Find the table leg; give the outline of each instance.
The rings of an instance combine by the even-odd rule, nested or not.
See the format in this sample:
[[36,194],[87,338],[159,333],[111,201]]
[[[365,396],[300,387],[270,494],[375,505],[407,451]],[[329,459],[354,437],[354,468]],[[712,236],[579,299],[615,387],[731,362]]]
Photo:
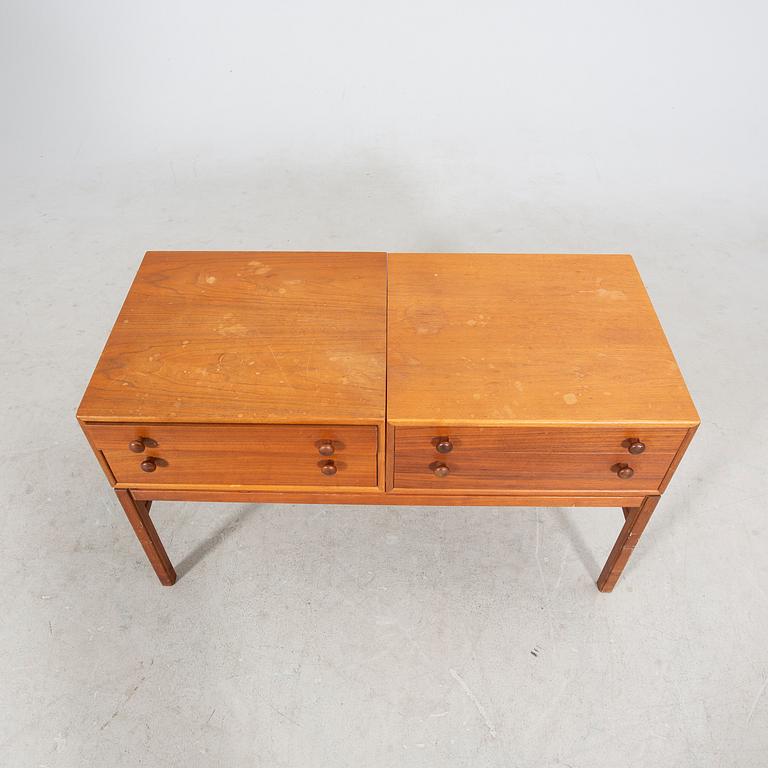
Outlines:
[[126,514],[131,525],[159,579],[163,585],[170,586],[174,584],[177,578],[175,571],[149,515],[149,508],[152,502],[135,500],[127,489],[115,489],[116,494]]
[[619,579],[630,557],[635,546],[647,524],[661,496],[647,496],[639,507],[623,508],[625,519],[624,525],[597,581],[598,589],[602,592],[611,592]]

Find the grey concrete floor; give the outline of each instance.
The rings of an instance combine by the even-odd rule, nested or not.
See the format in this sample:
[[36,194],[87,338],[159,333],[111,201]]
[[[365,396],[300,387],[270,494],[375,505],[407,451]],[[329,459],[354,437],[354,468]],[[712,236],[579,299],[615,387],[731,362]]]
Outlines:
[[[564,766],[577,768],[768,765],[768,563],[766,552],[766,253],[764,222],[753,212],[701,210],[544,208],[480,198],[418,205],[419,192],[371,168],[332,173],[265,168],[207,178],[96,178],[80,186],[65,182],[9,187],[2,200],[2,512],[0,655],[0,766]],[[144,249],[167,248],[614,251],[634,253],[704,422],[614,594],[600,595],[593,584],[622,522],[619,509],[392,508],[156,504],[152,513],[181,577],[175,588],[160,588],[74,420],[74,410]]]

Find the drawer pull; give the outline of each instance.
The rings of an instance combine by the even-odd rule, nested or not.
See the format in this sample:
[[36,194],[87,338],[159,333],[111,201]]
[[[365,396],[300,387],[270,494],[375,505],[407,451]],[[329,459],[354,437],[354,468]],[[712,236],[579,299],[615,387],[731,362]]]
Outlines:
[[446,454],[451,452],[453,448],[453,444],[448,437],[437,437],[436,448],[437,452],[442,454]]
[[321,471],[323,475],[328,476],[332,476],[336,474],[338,470],[337,466],[335,465],[334,461],[330,460],[325,462],[321,466]]
[[145,472],[154,472],[157,467],[156,459],[153,457],[148,457],[142,461],[140,465],[141,470]]
[[615,465],[614,469],[619,478],[624,479],[629,479],[633,477],[634,473],[633,468],[628,465],[624,463],[620,463],[622,464]]
[[323,456],[330,456],[334,454],[335,450],[333,443],[330,441],[324,441],[319,445],[318,450],[319,454]]
[[433,471],[434,475],[441,478],[446,476],[449,474],[450,470],[448,466],[442,463],[438,463],[438,464],[434,466]]
[[157,446],[157,442],[150,438],[137,438],[129,443],[129,450],[135,453],[141,453],[148,447],[152,448]]
[[641,454],[645,451],[646,447],[643,442],[636,438],[632,438],[629,442],[627,449],[630,454],[637,455]]

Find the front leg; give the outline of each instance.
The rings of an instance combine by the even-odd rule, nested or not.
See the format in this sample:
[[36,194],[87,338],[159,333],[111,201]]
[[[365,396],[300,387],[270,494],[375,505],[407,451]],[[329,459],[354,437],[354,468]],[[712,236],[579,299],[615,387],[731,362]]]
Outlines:
[[598,589],[602,592],[611,592],[619,579],[629,559],[661,496],[647,496],[639,507],[623,508],[625,519],[624,525],[597,581]]
[[145,552],[159,579],[163,585],[170,586],[174,584],[177,577],[175,571],[149,515],[149,508],[152,502],[135,500],[127,489],[115,489],[118,498]]

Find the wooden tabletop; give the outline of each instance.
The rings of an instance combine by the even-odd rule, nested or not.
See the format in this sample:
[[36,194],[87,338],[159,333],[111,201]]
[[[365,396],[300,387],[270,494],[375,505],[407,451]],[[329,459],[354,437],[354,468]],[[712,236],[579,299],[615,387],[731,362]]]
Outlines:
[[636,422],[694,425],[700,420],[631,256],[624,255],[410,254],[388,254],[388,420],[395,424],[621,423]]
[[147,252],[79,408],[78,417],[84,421],[287,423],[375,423],[384,419],[385,389],[386,256],[379,253]]

